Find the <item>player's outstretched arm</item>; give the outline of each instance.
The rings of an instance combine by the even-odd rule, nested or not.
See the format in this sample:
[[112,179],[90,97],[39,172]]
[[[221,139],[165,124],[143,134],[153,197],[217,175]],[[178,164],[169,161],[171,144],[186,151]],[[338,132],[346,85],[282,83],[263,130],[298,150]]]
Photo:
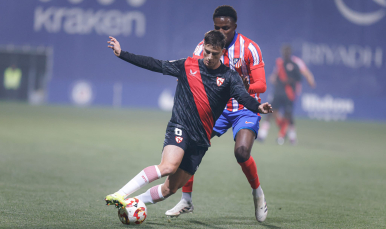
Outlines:
[[161,60],[158,60],[154,58],[146,56],[136,55],[132,53],[122,51],[119,43],[114,37],[110,36],[109,35],[110,41],[107,41],[108,45],[109,43],[108,48],[111,48],[114,52],[115,55],[119,57],[119,58],[128,62],[136,66],[156,72],[163,73],[162,62]]
[[121,53],[121,48],[119,42],[116,40],[117,39],[111,36],[109,36],[110,39],[111,40],[106,42],[110,45],[108,45],[108,48],[111,48],[114,52],[115,55],[119,57]]

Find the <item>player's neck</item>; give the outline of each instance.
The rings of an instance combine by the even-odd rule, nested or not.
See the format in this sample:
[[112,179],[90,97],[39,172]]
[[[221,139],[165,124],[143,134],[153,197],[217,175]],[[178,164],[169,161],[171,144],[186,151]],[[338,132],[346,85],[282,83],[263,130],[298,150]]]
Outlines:
[[218,61],[218,63],[212,67],[205,66],[207,67],[207,68],[211,70],[215,70],[219,68],[221,65],[221,61]]

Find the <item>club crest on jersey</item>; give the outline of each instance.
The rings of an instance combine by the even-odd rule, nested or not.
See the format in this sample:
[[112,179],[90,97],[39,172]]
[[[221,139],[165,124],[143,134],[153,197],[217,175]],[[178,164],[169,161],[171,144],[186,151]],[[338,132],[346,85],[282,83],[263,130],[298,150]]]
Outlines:
[[217,85],[220,86],[222,85],[225,79],[223,78],[217,77]]
[[234,58],[233,61],[233,66],[236,68],[240,68],[241,66],[241,58]]
[[181,137],[176,136],[175,139],[177,143],[181,143],[183,140],[183,138]]

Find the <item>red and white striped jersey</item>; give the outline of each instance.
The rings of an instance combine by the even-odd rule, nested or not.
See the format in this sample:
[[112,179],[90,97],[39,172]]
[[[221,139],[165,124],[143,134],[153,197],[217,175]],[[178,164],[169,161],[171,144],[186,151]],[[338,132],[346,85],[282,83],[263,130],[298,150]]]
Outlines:
[[[259,95],[265,92],[266,88],[266,82],[265,77],[264,64],[263,60],[259,46],[254,42],[241,34],[235,33],[234,39],[231,43],[226,49],[225,54],[221,57],[221,61],[227,66],[236,71],[241,75],[244,75],[249,81],[250,86],[248,91],[252,97],[261,102]],[[234,112],[239,110],[246,109],[243,105],[239,104],[233,97],[228,102],[225,109],[229,111]],[[203,49],[204,41],[201,41],[197,46],[193,54],[193,58],[199,59],[203,58]]]

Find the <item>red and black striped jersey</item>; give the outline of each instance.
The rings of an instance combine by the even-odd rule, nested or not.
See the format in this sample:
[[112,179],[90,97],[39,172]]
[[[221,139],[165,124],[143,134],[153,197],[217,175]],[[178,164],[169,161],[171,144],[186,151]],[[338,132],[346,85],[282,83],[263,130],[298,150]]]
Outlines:
[[301,78],[301,75],[299,66],[294,62],[292,58],[288,60],[283,60],[282,58],[278,58],[276,59],[276,63],[277,79],[275,85],[275,90],[274,92],[275,96],[287,96],[289,100],[294,101],[296,96],[295,91],[296,83],[300,82]]
[[215,70],[209,69],[205,66],[202,59],[195,59],[190,57],[174,61],[162,61],[149,57],[141,56],[121,51],[120,58],[140,67],[157,72],[177,77],[178,81],[174,101],[171,120],[169,122],[170,125],[186,130],[191,140],[198,146],[209,147],[214,124],[222,113],[224,107],[229,99],[233,97],[252,111],[258,113],[259,102],[252,98],[245,89],[242,81],[238,74],[234,71],[222,64]]
[[[222,63],[229,67],[233,70],[237,71],[241,75],[245,76],[249,79],[250,86],[248,91],[252,97],[261,102],[260,93],[264,93],[266,89],[266,83],[264,67],[264,62],[262,56],[261,51],[258,45],[254,42],[241,34],[236,32],[233,40],[230,45],[226,48],[226,52],[221,58]],[[244,109],[246,108],[235,99],[231,98],[228,102],[226,108],[229,111],[233,112]],[[204,47],[203,49],[204,41],[201,41],[197,46],[193,54],[193,58],[201,59],[203,57]]]

